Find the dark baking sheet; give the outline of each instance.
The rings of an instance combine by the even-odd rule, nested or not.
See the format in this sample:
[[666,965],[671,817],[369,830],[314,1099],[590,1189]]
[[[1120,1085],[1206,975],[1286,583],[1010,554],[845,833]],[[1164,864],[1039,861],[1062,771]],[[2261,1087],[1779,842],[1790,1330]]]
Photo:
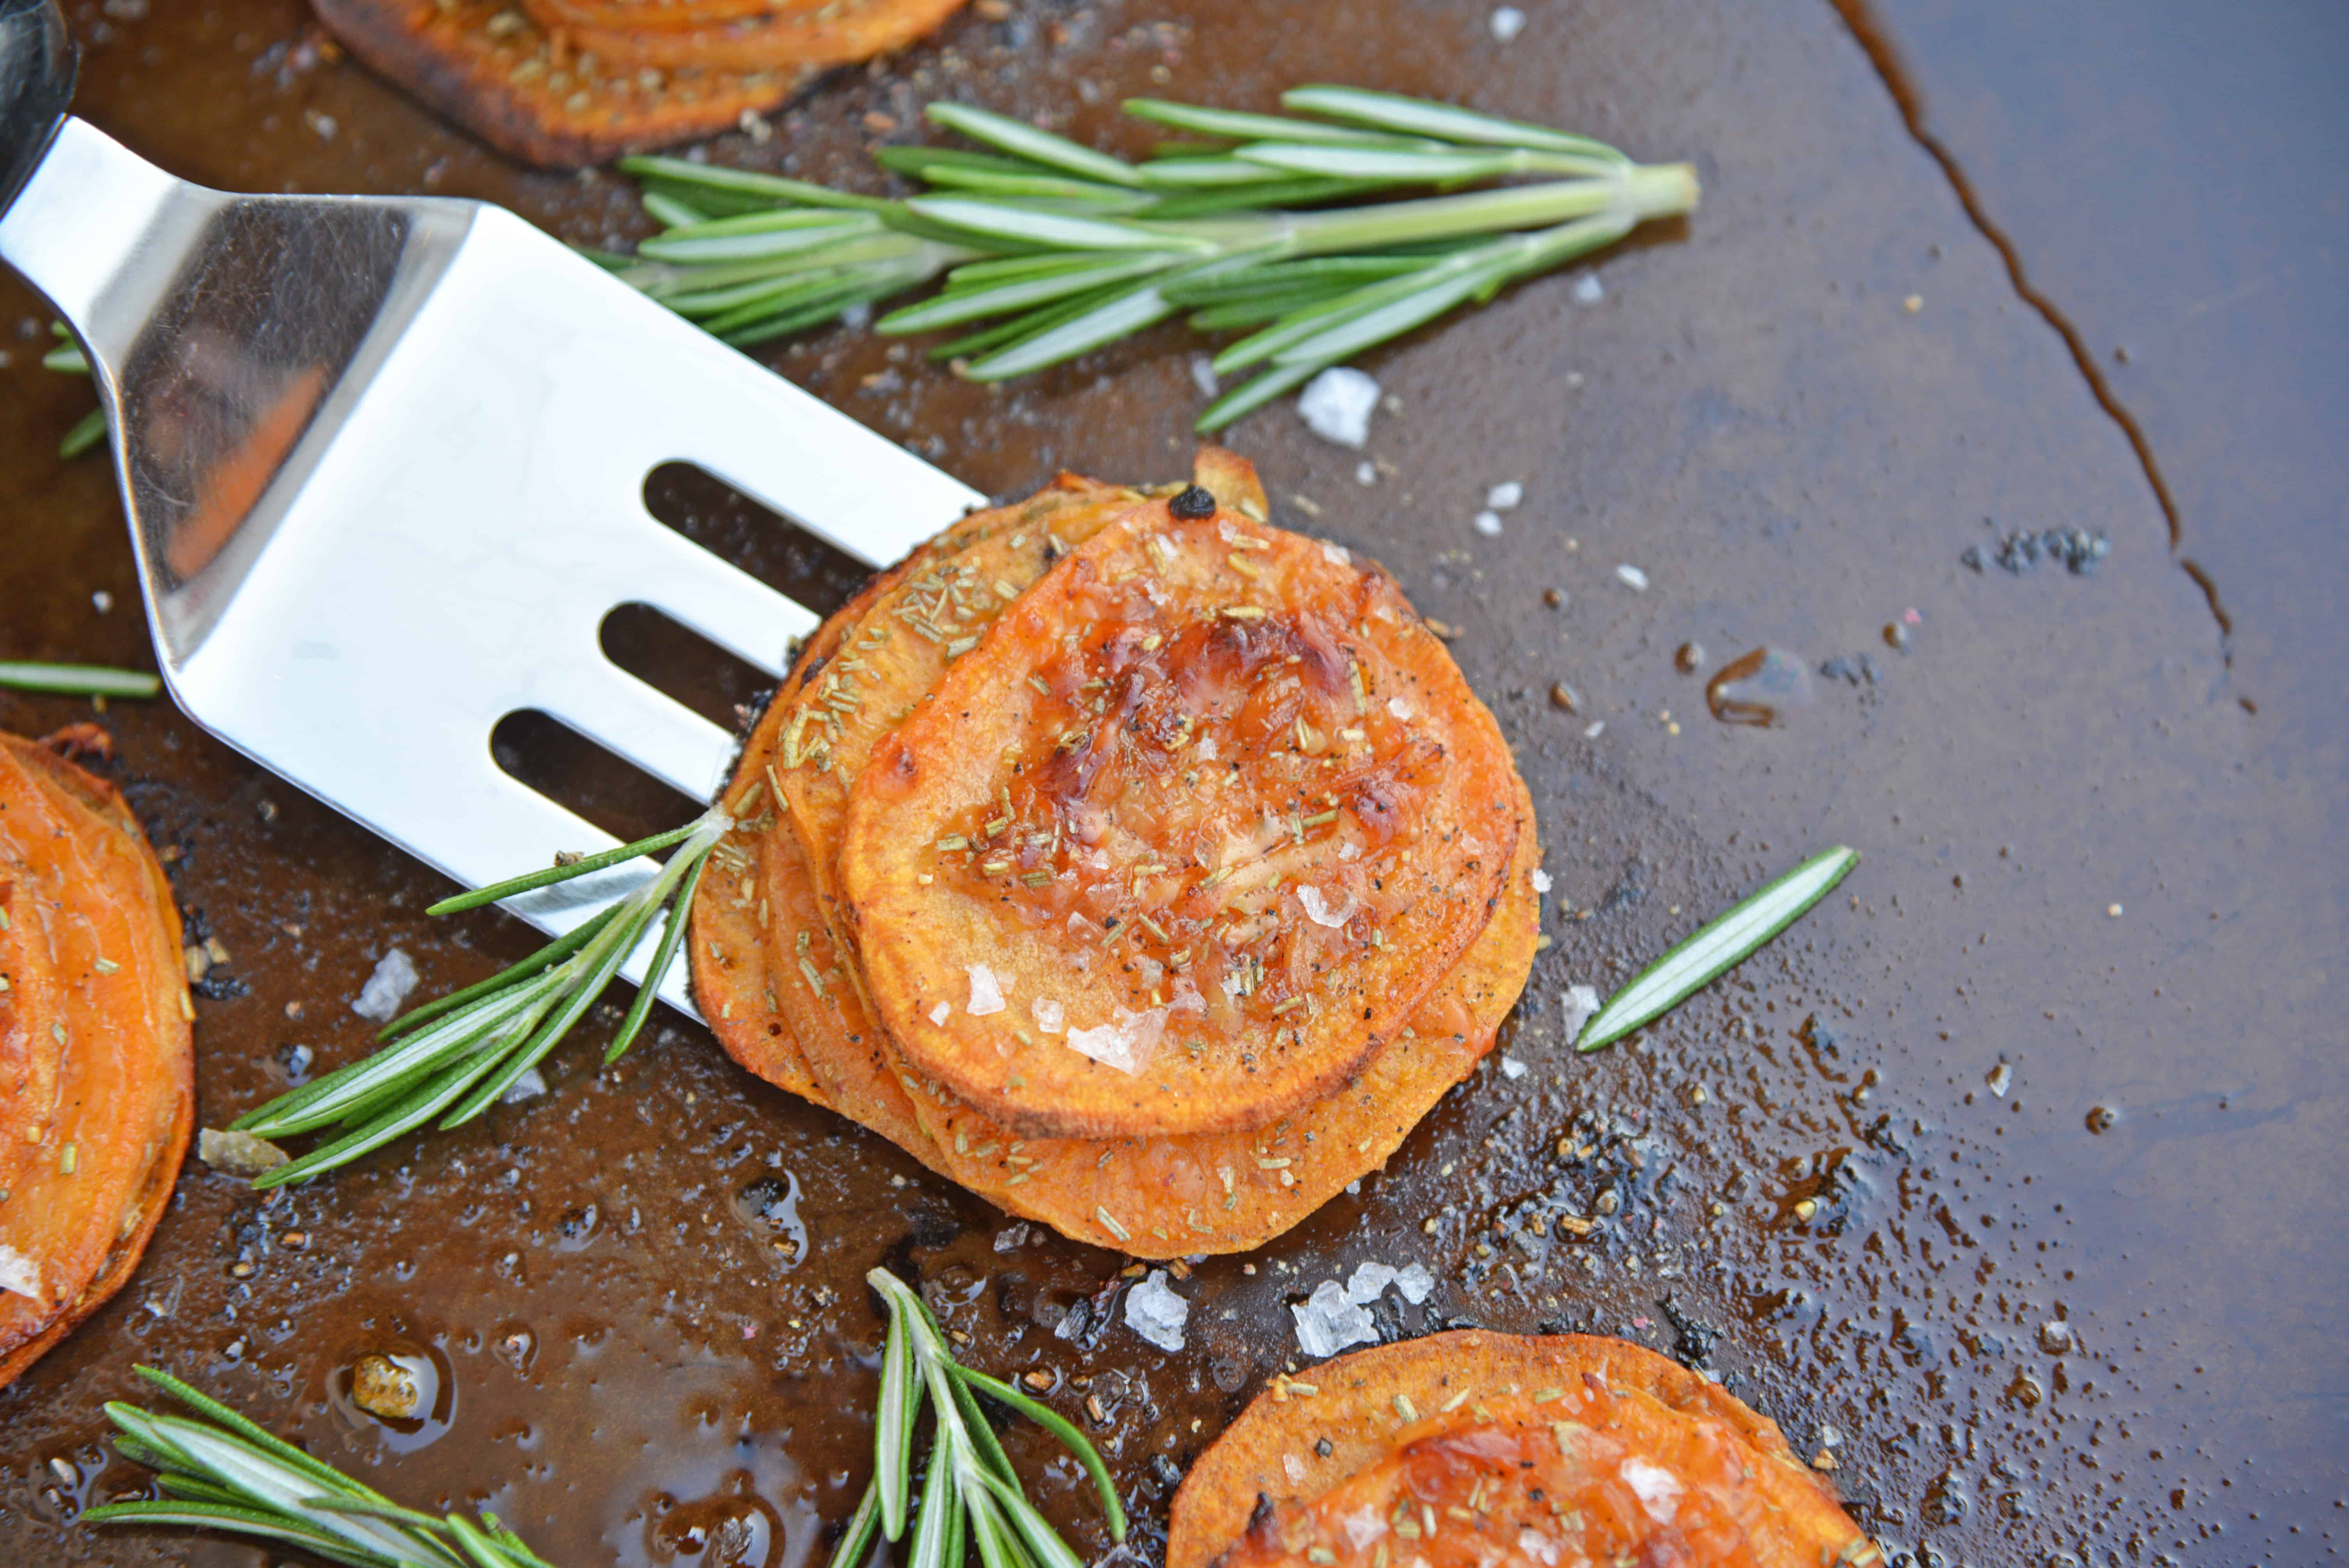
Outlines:
[[[1048,1368],[1096,1431],[1149,1531],[1181,1466],[1296,1348],[1283,1304],[1363,1260],[1428,1262],[1445,1284],[1391,1333],[1452,1320],[1619,1333],[1705,1364],[1819,1452],[1868,1527],[1945,1563],[2320,1561],[2335,1550],[2345,1364],[2328,1318],[2346,1273],[2330,1161],[2344,1120],[2338,1016],[2341,721],[2326,599],[2344,573],[2336,489],[2243,404],[2338,408],[2288,333],[2245,339],[2288,367],[2217,412],[2282,449],[2210,441],[2183,399],[2101,369],[2113,407],[2154,408],[2141,453],[2054,325],[1980,223],[2003,200],[2063,240],[2041,162],[2162,138],[2131,74],[2083,77],[2137,117],[1968,98],[1948,140],[1920,141],[1883,74],[1909,26],[1924,89],[2017,79],[1962,15],[1903,0],[1873,57],[1825,0],[1536,5],[1514,45],[1492,40],[1482,4],[1126,4],[968,17],[896,64],[833,78],[761,146],[730,138],[718,156],[824,178],[866,178],[860,150],[946,92],[1113,137],[1116,98],[1152,90],[1249,107],[1317,77],[1444,95],[1700,164],[1703,210],[1604,259],[1596,305],[1553,278],[1373,357],[1396,406],[1375,421],[1376,485],[1278,407],[1237,428],[1289,522],[1373,551],[1435,617],[1521,751],[1557,886],[1544,954],[1506,1049],[1528,1074],[1480,1070],[1378,1175],[1259,1254],[1197,1268],[1189,1349],[1054,1330],[1123,1260],[1043,1238],[998,1252],[1007,1222],[856,1130],[749,1079],[675,1020],[607,1075],[569,1050],[553,1094],[267,1203],[192,1165],[138,1278],[0,1400],[0,1542],[25,1562],[260,1563],[245,1547],[79,1530],[73,1510],[120,1483],[96,1413],[142,1358],[167,1367],[415,1502],[486,1501],[557,1562],[710,1564],[709,1531],[746,1521],[751,1563],[809,1563],[863,1481],[876,1325],[857,1281],[876,1263],[921,1275],[991,1369]],[[366,1040],[347,1003],[385,948],[403,945],[435,986],[475,978],[528,946],[502,916],[425,922],[438,881],[151,704],[113,707],[120,779],[242,989],[198,1003],[201,1111],[218,1125],[282,1085],[284,1047],[345,1060]],[[292,0],[79,4],[84,113],[177,172],[226,187],[479,194],[590,242],[636,232],[619,183],[517,172],[336,57]],[[1031,489],[1061,464],[1120,480],[1179,477],[1190,445],[1189,340],[1169,330],[1008,391],[960,386],[863,336],[823,335],[771,357],[785,373],[999,495]],[[0,391],[0,655],[146,660],[111,476],[49,455],[88,393],[36,367],[47,315],[11,284]],[[1558,997],[1569,982],[1609,983],[1761,875],[1838,839],[1868,859],[1828,906],[1640,1043],[1584,1061],[1560,1050]],[[450,1410],[418,1443],[337,1408],[336,1370],[368,1349],[414,1350],[446,1367]],[[1752,648],[1782,648],[1812,674],[1778,728],[1720,725],[1673,655],[1691,641],[1711,670]],[[838,595],[843,574],[721,497],[664,482],[662,507],[760,573]],[[2292,293],[2340,264],[2294,233],[2249,261],[2214,238],[2177,242],[2159,276]],[[617,827],[675,810],[520,727],[514,753]],[[1969,571],[1961,552],[2045,527],[2105,534],[2112,552],[2095,573]],[[755,693],[640,624],[614,639],[719,712]],[[0,726],[34,734],[88,715],[86,705],[0,694]],[[1526,484],[1500,540],[1469,527],[1487,485]],[[1043,1484],[1081,1542],[1099,1549],[1070,1465]],[[1586,1242],[1522,1223],[1557,1203],[1605,1221]],[[2177,548],[2145,456],[2186,473]],[[781,1202],[810,1244],[794,1264],[756,1210]],[[2095,249],[2073,245],[2066,281],[2098,305]],[[2231,640],[2181,552],[2233,600]],[[2209,54],[2175,42],[2154,60],[2183,78]]]

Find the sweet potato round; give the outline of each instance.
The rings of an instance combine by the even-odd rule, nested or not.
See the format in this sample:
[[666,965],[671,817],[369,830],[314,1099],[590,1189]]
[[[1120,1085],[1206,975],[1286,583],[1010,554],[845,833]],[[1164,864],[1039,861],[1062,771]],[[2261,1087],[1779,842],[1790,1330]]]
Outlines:
[[1024,1136],[1108,1138],[1253,1130],[1335,1090],[1396,1032],[1483,929],[1520,833],[1514,769],[1497,728],[1444,650],[1383,573],[1234,511],[1153,503],[1121,516],[1021,595],[882,748],[855,784],[838,866],[877,1013],[914,1071]]
[[1193,1465],[1171,1507],[1166,1568],[1268,1568],[1272,1563],[1350,1568],[1382,1562],[1530,1567],[1571,1561],[1671,1563],[1694,1568],[1858,1568],[1882,1560],[1821,1479],[1796,1460],[1775,1425],[1713,1384],[1654,1352],[1619,1340],[1583,1336],[1525,1337],[1469,1329],[1341,1356],[1261,1395]]
[[15,1283],[0,1293],[0,1386],[10,1381],[112,1295],[130,1276],[165,1207],[189,1140],[192,1119],[192,1045],[179,918],[161,867],[120,796],[109,785],[32,742],[0,733],[0,1255]]

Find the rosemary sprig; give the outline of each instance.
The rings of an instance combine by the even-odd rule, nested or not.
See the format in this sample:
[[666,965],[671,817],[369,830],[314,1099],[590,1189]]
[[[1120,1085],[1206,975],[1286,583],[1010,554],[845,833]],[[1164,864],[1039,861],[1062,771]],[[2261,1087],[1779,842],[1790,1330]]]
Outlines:
[[0,663],[0,686],[50,694],[151,698],[161,691],[161,680],[154,674],[107,666],[18,661]]
[[175,1525],[212,1529],[297,1546],[320,1557],[358,1568],[554,1568],[490,1513],[439,1516],[409,1510],[295,1447],[160,1369],[140,1365],[140,1377],[196,1411],[202,1419],[156,1413],[126,1402],[109,1402],[104,1408],[118,1429],[115,1447],[126,1457],[154,1470],[162,1498],[98,1505],[81,1515],[85,1522]]
[[[333,1128],[332,1140],[254,1179],[256,1188],[309,1180],[431,1122],[447,1130],[479,1117],[554,1047],[589,1009],[667,907],[653,962],[603,1058],[606,1066],[617,1060],[642,1030],[659,986],[683,943],[693,896],[711,850],[736,820],[720,803],[684,828],[444,900],[428,912],[436,915],[480,906],[676,847],[657,874],[533,955],[492,977],[409,1011],[381,1030],[378,1050],[238,1118],[231,1129],[271,1140]],[[748,810],[753,795],[747,790],[734,811]]]
[[[986,1568],[1084,1568],[1080,1559],[1030,1501],[975,1397],[982,1393],[1040,1423],[1077,1458],[1095,1484],[1113,1541],[1123,1542],[1127,1522],[1112,1480],[1098,1452],[1071,1422],[1007,1384],[955,1362],[941,1326],[916,1293],[885,1270],[874,1269],[865,1276],[889,1311],[880,1398],[874,1422],[875,1467],[865,1493],[830,1559],[830,1568],[860,1568],[878,1533],[895,1543],[912,1523],[913,1542],[906,1568],[962,1568],[974,1546]],[[926,1398],[935,1416],[933,1443],[917,1506],[912,1475],[915,1430]]]
[[1858,851],[1837,845],[1816,855],[1763,887],[1682,941],[1616,994],[1588,1021],[1574,1044],[1578,1052],[1599,1050],[1661,1016],[1768,943],[1831,891],[1859,861]]
[[[624,279],[734,345],[750,346],[866,308],[944,276],[943,291],[878,321],[885,335],[965,329],[931,352],[970,379],[999,380],[1043,369],[1184,312],[1195,330],[1257,329],[1216,355],[1216,371],[1257,373],[1198,416],[1201,432],[1216,429],[1312,376],[1450,311],[1616,242],[1644,220],[1691,211],[1699,192],[1688,165],[1643,166],[1596,140],[1424,100],[1340,87],[1302,87],[1283,95],[1289,115],[1247,114],[1152,99],[1129,100],[1126,111],[1194,138],[1133,163],[988,111],[947,102],[928,106],[926,118],[993,150],[893,146],[875,155],[883,166],[928,188],[902,201],[850,194],[797,181],[657,157],[623,160],[644,183],[645,208],[666,230],[630,258],[603,258]],[[1448,193],[1318,211],[1298,210],[1415,189]],[[1463,192],[1462,185],[1527,178],[1536,181]]]

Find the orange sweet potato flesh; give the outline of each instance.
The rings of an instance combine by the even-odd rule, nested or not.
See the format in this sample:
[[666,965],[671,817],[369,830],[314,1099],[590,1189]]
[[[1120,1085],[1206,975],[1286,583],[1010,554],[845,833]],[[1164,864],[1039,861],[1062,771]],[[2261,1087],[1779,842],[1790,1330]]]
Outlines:
[[0,733],[0,1247],[12,1273],[37,1271],[29,1291],[0,1290],[0,1385],[6,1384],[107,1300],[130,1275],[168,1200],[190,1137],[192,1119],[192,1049],[179,921],[167,880],[137,822],[113,788],[32,742]]
[[706,1019],[730,1056],[757,1077],[820,1105],[828,1105],[777,995],[778,973],[771,965],[767,935],[773,908],[763,894],[764,866],[782,809],[776,798],[775,754],[796,701],[837,655],[843,633],[903,579],[957,550],[968,536],[967,524],[959,524],[920,546],[903,562],[877,574],[811,636],[747,741],[724,797],[739,822],[713,851],[695,896],[688,948],[694,994]]
[[1667,1563],[1697,1568],[1867,1568],[1883,1558],[1841,1508],[1827,1484],[1796,1460],[1775,1425],[1710,1382],[1646,1348],[1587,1336],[1521,1337],[1469,1329],[1341,1356],[1261,1395],[1194,1464],[1172,1504],[1165,1568],[1361,1568],[1425,1562],[1429,1568],[1547,1568],[1570,1562]]
[[517,159],[543,167],[580,167],[734,129],[744,114],[771,111],[821,69],[905,46],[936,29],[963,0],[850,0],[840,5],[729,4],[709,0],[674,8],[589,4],[513,5],[510,0],[311,0],[322,21],[363,61],[473,134]]
[[1335,1091],[1398,1031],[1485,926],[1521,832],[1516,776],[1497,727],[1389,578],[1336,551],[1220,506],[1201,518],[1158,500],[1129,511],[1053,566],[942,678],[856,779],[838,863],[876,1015],[913,1072],[1023,1137],[1107,1139],[1257,1130]]

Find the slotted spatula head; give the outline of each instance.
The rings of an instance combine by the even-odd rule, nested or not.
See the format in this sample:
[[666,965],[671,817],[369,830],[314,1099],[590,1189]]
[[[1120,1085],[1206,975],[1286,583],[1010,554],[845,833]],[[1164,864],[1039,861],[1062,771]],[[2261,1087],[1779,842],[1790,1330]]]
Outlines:
[[[47,140],[0,223],[0,255],[47,295],[84,345],[105,406],[162,673],[176,700],[212,734],[470,887],[615,841],[494,765],[490,731],[508,713],[540,709],[698,799],[721,784],[733,744],[726,733],[608,661],[598,626],[617,605],[647,603],[774,675],[817,617],[656,521],[641,500],[647,473],[669,461],[691,462],[870,564],[888,563],[983,500],[977,493],[688,325],[507,211],[456,200],[234,196],[178,181],[62,110],[62,92],[20,69],[13,114],[0,119],[0,176]],[[551,932],[567,929],[642,877],[645,868],[621,868],[518,900],[511,907]],[[13,79],[5,61],[48,46],[49,1],[0,0],[0,91]],[[55,98],[48,128],[26,124],[26,94]]]

